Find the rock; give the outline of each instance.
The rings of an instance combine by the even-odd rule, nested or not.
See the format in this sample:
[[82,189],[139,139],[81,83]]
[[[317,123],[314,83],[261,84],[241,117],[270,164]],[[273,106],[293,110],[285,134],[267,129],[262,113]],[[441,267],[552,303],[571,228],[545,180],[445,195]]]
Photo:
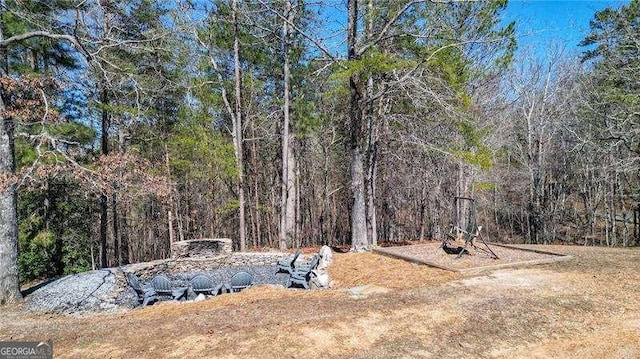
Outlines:
[[204,294],[200,293],[201,294],[198,294],[194,300],[194,302],[198,302],[203,301],[207,298],[206,297]]
[[206,238],[204,239],[197,239],[181,241],[178,241],[171,244],[171,255],[174,259],[195,257],[196,258],[208,258],[226,254],[232,254],[232,240],[228,238]]
[[331,283],[327,269],[332,262],[332,251],[328,246],[324,245],[321,248],[318,254],[320,258],[317,268],[311,272],[310,284],[311,288],[317,289],[320,288],[329,288]]
[[330,280],[329,275],[326,269],[315,269],[317,270],[312,270],[311,275],[310,282],[313,286],[313,288],[329,288],[330,286]]
[[105,308],[112,309],[111,304],[115,303],[115,298],[120,296],[127,302],[127,296],[121,296],[123,290],[120,283],[123,276],[122,272],[115,268],[91,271],[63,277],[36,290],[25,298],[26,307],[32,310],[61,312],[69,314],[77,312],[101,310]]
[[108,311],[117,308],[117,305],[113,303],[104,302],[99,305],[99,306],[101,310]]
[[[324,245],[320,248],[319,254],[320,258],[319,263],[317,268],[320,269],[325,269],[329,267],[329,266],[332,262],[332,252],[331,250],[328,246]],[[327,282],[328,284],[328,279]]]

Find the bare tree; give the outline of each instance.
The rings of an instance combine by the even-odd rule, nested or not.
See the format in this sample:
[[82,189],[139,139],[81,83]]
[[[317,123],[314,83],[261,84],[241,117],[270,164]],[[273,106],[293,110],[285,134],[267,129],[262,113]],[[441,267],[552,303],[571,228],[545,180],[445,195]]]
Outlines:
[[524,64],[509,76],[510,91],[519,96],[514,104],[514,111],[511,115],[510,127],[505,128],[505,134],[510,137],[514,158],[525,169],[528,198],[526,206],[528,214],[528,230],[527,237],[531,243],[549,244],[554,237],[560,197],[566,185],[563,181],[564,174],[571,169],[554,164],[563,161],[564,149],[560,150],[562,130],[572,116],[570,102],[574,73],[569,65],[560,62],[561,55],[555,55],[548,63],[536,62]]

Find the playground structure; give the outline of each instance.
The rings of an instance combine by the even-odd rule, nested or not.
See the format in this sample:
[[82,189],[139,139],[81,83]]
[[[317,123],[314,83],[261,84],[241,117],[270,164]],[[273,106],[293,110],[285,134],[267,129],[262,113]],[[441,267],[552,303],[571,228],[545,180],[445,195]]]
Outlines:
[[[477,226],[476,209],[476,202],[474,198],[454,196],[455,221],[447,235],[442,240],[441,248],[448,254],[457,254],[457,259],[466,254],[471,255],[470,249],[480,252],[493,259],[500,259],[486,242],[481,235],[482,226]],[[455,243],[458,241],[464,241],[464,246],[459,246]],[[481,242],[477,245],[476,246],[476,242]]]

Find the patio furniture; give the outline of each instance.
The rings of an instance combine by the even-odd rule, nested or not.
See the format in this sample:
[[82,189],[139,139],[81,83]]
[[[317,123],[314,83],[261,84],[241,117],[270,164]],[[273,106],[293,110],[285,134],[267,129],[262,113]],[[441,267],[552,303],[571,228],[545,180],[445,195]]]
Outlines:
[[301,254],[301,250],[302,249],[298,248],[293,256],[293,257],[286,259],[281,260],[277,262],[277,269],[276,273],[291,273],[291,272],[295,267],[295,262]]
[[191,287],[193,291],[196,295],[200,294],[216,296],[222,291],[224,284],[216,284],[209,276],[202,274],[196,274],[191,280]]
[[137,276],[131,273],[127,273],[126,277],[129,284],[134,290],[138,296],[138,301],[142,306],[146,306],[156,301],[157,299],[157,294],[153,287],[149,286],[151,285],[141,283]]
[[172,284],[168,277],[161,275],[156,275],[151,281],[151,285],[155,290],[157,294],[158,300],[179,300],[184,298],[186,299],[188,287],[172,288]]
[[[311,269],[315,269],[315,267],[319,264],[320,256],[319,254],[314,254],[310,261],[302,261],[296,264],[294,268],[294,271],[302,272],[307,271]],[[314,268],[310,267],[314,266]]]
[[291,273],[287,281],[286,288],[288,288],[295,284],[303,286],[306,290],[310,288],[309,284],[311,277],[312,271],[315,270],[318,265],[320,259],[318,255],[314,255],[311,261],[308,265],[295,268]]
[[232,276],[228,285],[227,288],[230,293],[239,292],[244,289],[252,285],[253,285],[253,276],[249,273],[245,271],[239,271]]

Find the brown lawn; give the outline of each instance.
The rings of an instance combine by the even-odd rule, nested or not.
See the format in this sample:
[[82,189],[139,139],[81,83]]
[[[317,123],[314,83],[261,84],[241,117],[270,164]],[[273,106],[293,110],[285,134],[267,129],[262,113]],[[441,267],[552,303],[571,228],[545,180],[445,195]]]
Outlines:
[[[139,357],[196,358],[209,357],[232,358],[345,358],[629,358],[640,358],[640,251],[636,249],[616,249],[585,247],[531,247],[575,256],[572,260],[523,268],[505,269],[469,277],[373,254],[335,253],[330,273],[335,282],[333,290],[317,291],[292,290],[263,286],[255,287],[234,295],[225,295],[195,303],[169,303],[113,314],[96,314],[74,317],[24,312],[19,306],[3,309],[0,318],[0,340],[53,340],[56,358],[126,358]],[[370,284],[358,297],[350,294],[347,288]]]

